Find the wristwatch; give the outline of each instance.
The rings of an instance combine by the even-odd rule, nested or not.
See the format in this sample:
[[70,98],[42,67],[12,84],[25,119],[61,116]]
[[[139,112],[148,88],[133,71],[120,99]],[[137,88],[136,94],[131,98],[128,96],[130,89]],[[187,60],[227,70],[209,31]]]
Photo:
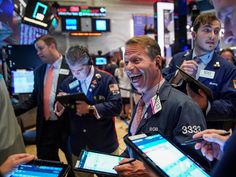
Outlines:
[[94,114],[95,110],[95,106],[94,105],[90,105],[88,106],[89,114]]

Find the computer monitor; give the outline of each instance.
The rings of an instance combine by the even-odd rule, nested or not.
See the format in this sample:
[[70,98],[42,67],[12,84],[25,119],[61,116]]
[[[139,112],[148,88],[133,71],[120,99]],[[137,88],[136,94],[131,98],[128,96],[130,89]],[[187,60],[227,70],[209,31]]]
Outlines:
[[25,94],[32,93],[34,85],[34,74],[33,70],[26,70],[20,69],[22,70],[12,70],[11,73],[11,90],[13,95],[20,94]]
[[47,2],[45,2],[38,0],[29,0],[26,7],[25,13],[23,18],[23,22],[32,25],[47,29],[50,27],[52,18],[51,19],[52,14],[50,11],[49,6]]
[[8,45],[6,49],[7,57],[7,63],[10,69],[10,70],[23,69],[30,69],[32,70],[39,66],[43,63],[41,59],[38,57],[37,52],[34,46],[35,45]]
[[99,65],[97,66],[102,65],[106,65],[107,63],[107,58],[105,57],[96,57],[95,60],[95,65]]
[[62,31],[68,32],[71,31],[80,31],[80,18],[76,17],[72,17],[72,16],[70,17],[62,17],[61,19],[61,23]]
[[93,32],[110,32],[110,19],[93,19],[92,22]]

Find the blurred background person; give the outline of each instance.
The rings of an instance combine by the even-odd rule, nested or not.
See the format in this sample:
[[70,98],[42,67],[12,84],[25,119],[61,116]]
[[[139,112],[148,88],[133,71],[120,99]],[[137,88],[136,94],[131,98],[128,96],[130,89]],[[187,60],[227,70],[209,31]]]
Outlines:
[[48,160],[61,161],[58,154],[60,149],[64,152],[69,164],[71,161],[71,156],[68,149],[68,143],[69,119],[62,117],[58,118],[54,112],[54,103],[56,96],[58,92],[59,84],[67,77],[71,74],[71,73],[63,55],[59,52],[57,48],[57,44],[56,39],[49,35],[45,35],[36,39],[34,43],[36,50],[37,50],[37,54],[44,63],[40,66],[34,71],[34,88],[32,93],[30,97],[26,100],[14,106],[16,115],[22,114],[35,107],[37,107],[36,130],[36,138],[37,156],[41,159]]
[[119,63],[119,68],[116,68],[115,72],[115,76],[117,79],[120,89],[120,91],[122,99],[122,110],[120,118],[121,117],[123,119],[130,119],[130,97],[131,85],[130,80],[124,70],[124,62],[122,59]]
[[[230,138],[226,137],[219,136],[219,130],[214,130],[206,130],[197,134],[192,138],[203,137],[205,141],[196,144],[195,147],[197,149],[201,149],[201,152],[209,159],[220,159],[211,173],[212,177],[223,177],[221,176],[228,177],[235,176],[236,158],[236,153],[235,149],[236,145],[236,134],[235,130]],[[227,43],[235,45],[236,43],[236,15],[235,17],[236,11],[236,1],[228,0],[212,0],[212,2],[216,12],[216,14],[224,25],[225,32],[224,33],[224,37],[225,43]],[[233,86],[236,90],[236,83],[234,83]],[[223,156],[221,155],[223,150],[224,152]]]
[[7,89],[6,84],[3,78],[3,76],[0,72],[0,106],[1,104],[0,111],[0,164],[2,164],[8,157],[9,156],[16,153],[21,153],[25,152],[25,146],[23,140],[22,133],[17,121],[10,99],[9,93]]
[[233,50],[229,48],[224,48],[226,49],[223,49],[220,51],[220,55],[229,62],[235,65],[236,65],[236,61],[234,55],[234,51]]
[[112,56],[109,56],[108,59],[109,63],[108,64],[105,68],[105,70],[114,76],[114,74],[117,67],[118,69],[117,61],[116,57]]
[[[70,145],[72,153],[73,167],[76,164],[82,149],[87,149],[106,153],[110,153],[118,155],[119,151],[119,143],[117,137],[115,126],[115,117],[121,113],[122,103],[118,85],[114,77],[106,72],[96,69],[93,65],[92,59],[87,48],[78,45],[70,47],[66,53],[66,60],[70,69],[71,69],[73,76],[68,77],[61,85],[61,92],[58,94],[73,94],[83,92],[86,96],[88,101],[76,101],[74,109],[61,107],[60,103],[56,101],[55,107],[56,113],[65,117],[70,120]],[[94,174],[76,172],[76,176],[83,177],[90,177]]]

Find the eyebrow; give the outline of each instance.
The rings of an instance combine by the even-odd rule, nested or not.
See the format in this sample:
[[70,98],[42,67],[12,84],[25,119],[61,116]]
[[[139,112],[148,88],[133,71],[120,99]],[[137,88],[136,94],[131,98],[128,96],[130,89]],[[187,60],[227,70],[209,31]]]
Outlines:
[[[213,24],[206,24],[201,27],[206,28],[213,28],[213,26],[211,25]],[[221,27],[217,27],[215,28],[213,29],[221,29]]]

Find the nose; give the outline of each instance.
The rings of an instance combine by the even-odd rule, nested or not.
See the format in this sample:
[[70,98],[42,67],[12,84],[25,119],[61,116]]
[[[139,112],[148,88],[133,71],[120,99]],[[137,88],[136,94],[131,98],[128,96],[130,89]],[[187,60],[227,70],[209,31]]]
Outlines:
[[133,66],[134,65],[130,62],[128,62],[125,67],[125,69],[130,71],[131,69],[132,71]]

